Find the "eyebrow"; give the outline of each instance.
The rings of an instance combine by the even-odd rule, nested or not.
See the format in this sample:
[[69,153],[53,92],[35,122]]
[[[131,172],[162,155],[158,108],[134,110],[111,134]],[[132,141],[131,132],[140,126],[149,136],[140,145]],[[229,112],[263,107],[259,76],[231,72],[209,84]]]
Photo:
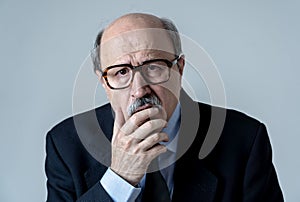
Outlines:
[[130,63],[124,63],[112,65],[107,67],[103,70],[101,70],[103,74],[106,70],[107,70],[112,68],[125,66],[138,67],[146,64],[152,62],[160,61],[164,61],[168,63],[172,61],[169,60],[164,58],[154,58],[152,59],[147,60],[143,61],[140,65],[133,65]]

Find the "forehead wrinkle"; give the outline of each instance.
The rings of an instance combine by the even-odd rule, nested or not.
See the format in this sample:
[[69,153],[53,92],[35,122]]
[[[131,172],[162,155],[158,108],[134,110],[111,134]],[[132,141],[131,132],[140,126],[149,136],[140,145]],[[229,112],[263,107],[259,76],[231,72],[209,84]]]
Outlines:
[[167,52],[174,53],[173,45],[166,30],[162,29],[157,29],[150,28],[146,29],[140,29],[126,32],[122,33],[115,37],[108,40],[103,41],[100,48],[101,48],[100,55],[101,59],[103,60],[104,64],[110,64],[115,61],[119,58],[126,55],[139,51],[150,50],[155,50]]
[[134,66],[142,65],[145,61],[154,59],[158,59],[169,58],[167,57],[169,56],[162,52],[151,50],[146,50],[142,51],[139,51],[122,56],[121,56],[118,58],[112,63],[109,66],[121,64],[130,64]]

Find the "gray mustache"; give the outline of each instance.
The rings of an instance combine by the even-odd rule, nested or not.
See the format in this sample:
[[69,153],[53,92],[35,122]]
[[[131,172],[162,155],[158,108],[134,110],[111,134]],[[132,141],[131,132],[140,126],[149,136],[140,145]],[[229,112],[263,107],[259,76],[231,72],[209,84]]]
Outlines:
[[128,115],[130,116],[134,114],[138,108],[146,104],[152,104],[150,105],[161,107],[161,103],[157,97],[158,96],[152,95],[148,96],[150,97],[144,97],[136,99],[133,104],[130,105],[128,109]]

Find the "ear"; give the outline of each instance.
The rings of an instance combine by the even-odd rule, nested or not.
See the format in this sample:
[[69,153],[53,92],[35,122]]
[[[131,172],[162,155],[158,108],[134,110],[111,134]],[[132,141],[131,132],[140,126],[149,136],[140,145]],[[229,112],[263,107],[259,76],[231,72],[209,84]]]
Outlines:
[[183,55],[182,54],[178,60],[177,64],[178,66],[179,72],[181,75],[182,77],[183,73],[183,72],[185,64],[185,56]]
[[110,96],[109,98],[110,93],[109,90],[111,88],[109,88],[104,80],[103,76],[102,78],[102,73],[98,70],[95,71],[95,72],[98,78],[98,79],[100,82],[102,86],[106,93],[107,99],[110,100]]
[[98,79],[102,85],[103,88],[106,89],[105,86],[106,88],[106,84],[103,77],[102,78],[102,73],[98,70],[95,71],[95,72],[98,78]]
[[101,77],[102,79],[102,75],[100,71],[99,70],[95,70],[95,72],[100,82],[101,79],[102,81]]

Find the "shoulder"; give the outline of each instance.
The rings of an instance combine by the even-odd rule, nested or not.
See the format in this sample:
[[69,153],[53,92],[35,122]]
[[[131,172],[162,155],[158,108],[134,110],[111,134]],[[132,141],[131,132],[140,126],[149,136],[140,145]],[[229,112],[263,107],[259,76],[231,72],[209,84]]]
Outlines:
[[[206,137],[213,134],[214,138],[218,137],[218,139],[214,151],[223,155],[227,153],[223,151],[225,151],[232,156],[235,156],[231,153],[235,153],[237,155],[244,153],[245,155],[249,153],[254,143],[258,136],[263,136],[268,137],[265,125],[258,120],[242,112],[232,109],[225,108],[213,106],[206,104],[202,103],[198,103],[199,105],[200,114],[205,114],[207,125],[212,132],[211,134],[207,133]],[[213,133],[217,131],[219,135]],[[211,115],[215,112],[215,116]],[[219,117],[225,117],[223,119]]]
[[78,124],[82,124],[81,121],[88,120],[92,117],[97,119],[96,120],[99,122],[103,122],[103,120],[108,116],[106,115],[111,115],[111,109],[110,104],[106,104],[91,110],[69,117],[58,123],[50,129],[48,133],[55,137],[60,136],[62,135],[60,134],[67,134],[76,132],[76,128],[77,120],[81,122]]
[[[84,112],[67,118],[56,125],[47,133],[46,140],[46,149],[47,155],[49,159],[54,155],[59,156],[63,159],[66,164],[73,168],[78,162],[89,161],[93,161],[89,153],[86,149],[86,146],[93,144],[94,140],[93,138],[99,136],[99,129],[109,131],[104,127],[108,128],[110,124],[111,111],[111,108],[109,104],[106,104],[95,109]],[[105,122],[106,126],[102,126]],[[80,161],[77,159],[80,158]]]
[[46,139],[46,144],[54,144],[58,148],[62,148],[62,150],[72,149],[76,149],[77,146],[81,147],[80,135],[86,134],[87,135],[92,134],[96,131],[99,131],[99,128],[103,130],[105,134],[109,133],[110,128],[112,124],[112,117],[111,108],[109,104],[105,104],[97,108],[69,117],[55,125],[55,126],[48,131]]
[[208,117],[212,122],[212,114],[215,113],[216,117],[220,117],[220,116],[224,117],[224,129],[232,128],[233,129],[241,130],[245,129],[249,130],[250,129],[254,130],[264,124],[259,121],[259,120],[243,112],[228,108],[220,107],[198,102],[200,113],[204,114],[206,118]]

